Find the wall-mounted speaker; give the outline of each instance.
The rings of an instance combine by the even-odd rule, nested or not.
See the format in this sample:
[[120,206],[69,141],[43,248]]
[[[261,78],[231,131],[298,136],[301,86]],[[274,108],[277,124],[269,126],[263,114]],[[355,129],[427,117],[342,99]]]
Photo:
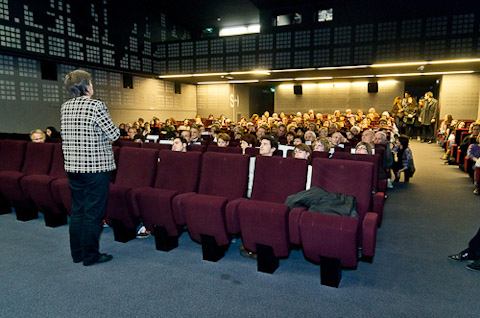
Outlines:
[[123,74],[123,87],[126,88],[133,89],[133,79],[132,75],[127,74]]
[[303,93],[302,86],[300,85],[294,85],[294,94],[297,95],[302,95]]
[[40,65],[41,67],[41,78],[44,80],[48,80],[57,81],[57,67],[56,63],[44,61],[41,61]]
[[175,94],[181,94],[181,83],[174,83]]
[[369,83],[368,84],[368,93],[378,93],[378,82],[371,82]]

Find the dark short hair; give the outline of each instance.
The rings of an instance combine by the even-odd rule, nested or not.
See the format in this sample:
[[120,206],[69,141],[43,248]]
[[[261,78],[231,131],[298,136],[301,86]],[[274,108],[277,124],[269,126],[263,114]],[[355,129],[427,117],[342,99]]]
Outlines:
[[278,149],[278,141],[276,139],[269,135],[265,136],[260,140],[266,140],[270,141],[270,143],[271,147],[276,149],[277,151]]
[[405,150],[408,147],[409,143],[409,137],[406,135],[402,135],[404,134],[400,135],[398,139],[401,144]]
[[246,144],[256,145],[256,141],[257,142],[256,138],[253,134],[247,133],[248,134],[244,134],[241,139],[242,140],[246,142],[248,143]]
[[66,75],[64,82],[64,84],[68,92],[74,97],[79,97],[87,95],[87,89],[91,84],[91,74],[85,71],[79,69],[71,72]]
[[188,144],[188,143],[185,138],[178,136],[177,136],[173,138],[173,140],[178,139],[180,139],[181,143],[184,144]]

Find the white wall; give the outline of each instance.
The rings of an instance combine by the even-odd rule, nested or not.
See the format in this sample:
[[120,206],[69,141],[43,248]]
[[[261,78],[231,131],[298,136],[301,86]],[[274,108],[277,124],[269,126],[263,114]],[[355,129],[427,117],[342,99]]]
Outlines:
[[403,96],[404,86],[404,81],[378,81],[378,93],[368,93],[368,82],[313,83],[302,84],[303,90],[303,95],[294,95],[293,88],[294,84],[281,84],[275,87],[275,112],[295,113],[298,111],[305,112],[312,108],[315,112],[328,113],[332,113],[337,109],[343,111],[350,107],[355,113],[357,109],[363,109],[366,113],[370,107],[374,107],[378,113],[386,110],[389,111],[396,96]]
[[474,74],[463,74],[461,75],[444,75],[441,81],[439,98],[440,112],[440,118],[443,118],[447,114],[451,114],[454,119],[475,119],[480,118],[480,107],[479,103],[480,89],[480,75]]

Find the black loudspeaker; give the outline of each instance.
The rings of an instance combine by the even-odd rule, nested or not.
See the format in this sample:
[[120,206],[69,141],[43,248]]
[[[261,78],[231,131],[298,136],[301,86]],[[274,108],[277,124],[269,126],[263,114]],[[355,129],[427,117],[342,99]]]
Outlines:
[[294,94],[297,95],[302,95],[303,92],[302,87],[301,85],[295,85],[294,88]]
[[175,94],[181,94],[181,83],[174,83],[175,85],[174,90],[175,88]]
[[124,74],[123,75],[123,87],[126,88],[133,89],[133,79],[132,75]]
[[41,78],[44,80],[48,80],[57,81],[57,67],[56,63],[51,62],[41,61]]
[[378,82],[371,82],[369,83],[368,84],[368,93],[378,93]]

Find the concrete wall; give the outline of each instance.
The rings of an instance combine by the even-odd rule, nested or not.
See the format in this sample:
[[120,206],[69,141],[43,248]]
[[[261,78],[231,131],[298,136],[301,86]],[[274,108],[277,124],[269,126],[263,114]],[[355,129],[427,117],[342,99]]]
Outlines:
[[454,119],[475,119],[480,118],[480,75],[474,74],[464,74],[460,75],[444,75],[441,80],[439,100],[440,110],[440,118],[443,118],[447,114],[451,114]]
[[238,116],[248,116],[249,112],[249,86],[238,84],[213,84],[209,85],[197,85],[197,101],[198,113],[203,117],[207,117],[211,114],[218,118],[222,114],[231,119],[236,120]]
[[337,109],[343,111],[350,107],[355,113],[357,109],[363,109],[366,113],[370,107],[374,107],[378,113],[386,110],[390,110],[395,96],[403,96],[404,88],[404,82],[400,81],[378,81],[378,93],[368,93],[368,82],[363,81],[361,82],[314,83],[302,84],[303,90],[303,95],[295,95],[293,89],[294,84],[281,84],[275,87],[275,112],[294,113],[298,111],[305,112],[312,108],[315,112],[328,113],[332,113]]
[[[0,132],[9,132],[24,133],[37,128],[44,129],[48,126],[60,127],[60,106],[66,100],[71,98],[63,86],[63,80],[66,74],[77,67],[64,64],[57,65],[57,81],[41,80],[40,61],[4,55],[0,55]],[[151,78],[133,77],[133,89],[123,88],[123,78],[121,73],[84,68],[93,75],[94,98],[103,100],[109,109],[113,120],[116,124],[123,122],[132,122],[141,117],[148,121],[155,115],[163,120],[168,117],[173,117],[177,119],[192,118],[196,115],[196,85],[181,84],[181,94],[174,94],[174,83]]]

